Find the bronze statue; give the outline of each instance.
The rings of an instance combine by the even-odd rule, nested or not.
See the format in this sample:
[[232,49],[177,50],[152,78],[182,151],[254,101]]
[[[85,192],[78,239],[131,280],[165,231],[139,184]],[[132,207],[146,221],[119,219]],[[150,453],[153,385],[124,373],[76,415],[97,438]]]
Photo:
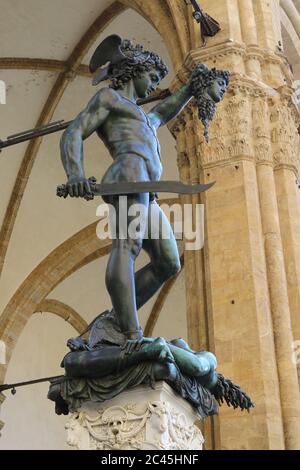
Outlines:
[[[122,206],[120,196],[124,188],[130,188],[127,193],[126,237],[117,222],[116,233],[106,272],[106,285],[111,298],[113,309],[105,312],[95,319],[89,327],[89,338],[82,336],[67,342],[71,351],[61,362],[67,375],[52,382],[48,396],[56,402],[57,413],[66,413],[77,408],[86,400],[101,401],[111,398],[127,388],[144,383],[152,384],[156,380],[165,380],[185,398],[195,405],[203,417],[217,412],[216,399],[248,410],[253,405],[250,398],[237,386],[216,372],[217,361],[214,355],[206,351],[195,352],[181,339],[168,342],[162,338],[145,338],[140,327],[137,311],[159,290],[163,283],[180,270],[180,261],[176,241],[169,222],[156,202],[156,195],[148,188],[159,188],[162,169],[159,144],[156,133],[158,128],[177,116],[195,95],[197,99],[200,118],[204,125],[204,134],[208,141],[208,126],[214,116],[216,104],[222,100],[229,83],[229,72],[209,68],[202,64],[196,66],[189,81],[172,95],[166,98],[146,114],[136,103],[138,99],[143,99],[153,92],[169,70],[158,55],[113,34],[105,40],[97,48],[91,60],[90,69],[95,74],[93,84],[97,84],[104,80],[110,79],[110,86],[100,89],[64,133],[61,140],[61,156],[68,180],[66,184],[58,188],[58,195],[92,199],[97,190],[116,212],[118,221]],[[93,132],[97,133],[110,152],[113,162],[104,175],[100,185],[85,176],[83,165],[83,143]],[[135,203],[143,208],[136,236],[131,236],[128,229],[133,218],[128,214]],[[142,248],[147,252],[151,261],[138,272],[134,272],[135,261]],[[158,240],[145,237],[145,233],[151,230],[153,212],[158,215],[153,219],[161,221]],[[196,191],[207,190],[208,186],[196,186]],[[162,237],[162,233],[169,233],[169,238]]]
[[[85,177],[83,166],[83,141],[95,131],[109,150],[114,161],[102,178],[102,184],[110,184],[115,188],[125,182],[134,184],[138,182],[159,182],[162,171],[160,148],[156,133],[158,128],[177,116],[189,102],[195,93],[199,94],[198,82],[205,81],[206,103],[211,103],[205,109],[209,111],[208,119],[213,117],[211,112],[224,95],[228,85],[229,77],[228,72],[220,71],[213,72],[203,65],[196,66],[188,83],[171,96],[166,98],[146,114],[136,103],[137,99],[147,97],[158,85],[168,72],[167,67],[156,53],[145,51],[141,45],[134,46],[130,41],[124,41],[117,35],[109,37],[98,46],[91,60],[90,70],[96,72],[94,84],[109,78],[112,85],[99,90],[86,107],[70,125],[64,133],[61,142],[61,155],[68,180],[65,188],[70,197],[88,197],[92,195],[90,180]],[[106,285],[111,298],[113,307],[122,331],[129,340],[142,338],[137,312],[160,288],[164,282],[180,270],[180,263],[176,241],[168,221],[155,200],[155,195],[139,191],[127,196],[128,214],[132,205],[139,204],[145,207],[139,237],[122,239],[117,227],[117,238],[113,240],[111,253],[106,271]],[[144,239],[146,228],[150,229],[151,217],[155,212],[161,222],[161,231],[170,232],[170,239]],[[150,255],[151,262],[138,272],[134,274],[134,263],[142,248]],[[118,196],[104,196],[104,200],[113,206],[119,219],[120,204]],[[127,225],[132,222],[132,217],[128,216]],[[107,66],[100,68],[109,61]]]

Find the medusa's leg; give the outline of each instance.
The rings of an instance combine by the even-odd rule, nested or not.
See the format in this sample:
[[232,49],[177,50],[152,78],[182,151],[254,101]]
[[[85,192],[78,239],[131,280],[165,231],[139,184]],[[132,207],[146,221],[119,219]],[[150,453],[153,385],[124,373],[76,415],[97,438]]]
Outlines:
[[143,362],[152,361],[162,364],[170,362],[173,358],[170,352],[169,346],[164,339],[159,337],[154,340],[150,343],[143,344],[139,350],[135,350],[128,354],[124,354],[124,351],[118,346],[106,346],[98,350],[92,351],[70,352],[64,359],[64,364],[66,375],[70,377],[91,378],[99,378],[116,373],[132,366],[137,365]]

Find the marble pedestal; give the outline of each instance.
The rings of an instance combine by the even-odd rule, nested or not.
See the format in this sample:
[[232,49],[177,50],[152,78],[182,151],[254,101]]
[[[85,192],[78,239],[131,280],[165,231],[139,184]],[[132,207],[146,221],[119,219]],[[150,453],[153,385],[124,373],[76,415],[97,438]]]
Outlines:
[[88,402],[77,412],[71,415],[66,425],[67,433],[67,442],[73,449],[90,450],[100,449],[105,450],[202,450],[204,440],[200,431],[194,424],[199,418],[196,411],[189,403],[174,392],[171,387],[164,382],[157,382],[154,390],[147,386],[142,385],[124,392],[113,399],[99,404]]

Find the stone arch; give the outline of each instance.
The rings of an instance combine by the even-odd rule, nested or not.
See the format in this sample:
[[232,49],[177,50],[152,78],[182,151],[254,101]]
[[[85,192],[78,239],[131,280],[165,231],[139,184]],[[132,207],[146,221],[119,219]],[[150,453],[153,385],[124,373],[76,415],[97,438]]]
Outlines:
[[[293,4],[293,3],[288,0],[281,0],[280,5],[280,18],[282,30],[282,34],[284,53],[287,57],[290,63],[293,67],[293,71],[296,78],[300,78],[300,14]],[[296,15],[295,17],[291,17],[292,13]],[[297,24],[299,26],[296,28]]]
[[[51,252],[31,273],[23,282],[9,302],[0,318],[0,337],[6,343],[7,359],[8,364],[9,362],[13,349],[22,331],[31,315],[35,312],[39,310],[39,306],[54,288],[61,282],[77,270],[94,260],[109,253],[112,243],[108,240],[99,240],[96,236],[96,222],[86,227],[64,242]],[[0,382],[3,380],[7,367],[7,365],[0,365]]]
[[44,299],[37,307],[35,313],[40,313],[47,312],[58,316],[64,320],[68,323],[81,335],[86,329],[88,325],[87,323],[75,309],[64,303],[55,299]]
[[165,42],[167,48],[175,71],[176,71],[181,67],[188,50],[189,39],[187,21],[185,14],[186,10],[186,5],[182,6],[178,0],[153,0],[149,1],[139,0],[121,0],[122,3],[128,7],[133,9],[147,20],[159,33]]

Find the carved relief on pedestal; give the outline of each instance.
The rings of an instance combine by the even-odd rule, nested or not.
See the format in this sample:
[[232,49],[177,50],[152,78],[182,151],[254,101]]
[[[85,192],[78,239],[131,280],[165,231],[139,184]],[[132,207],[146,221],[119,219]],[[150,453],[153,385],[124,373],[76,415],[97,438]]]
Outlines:
[[112,406],[104,410],[100,408],[96,416],[92,416],[86,411],[75,413],[70,417],[66,425],[68,436],[67,441],[69,445],[78,449],[103,450],[133,450],[137,449],[148,450],[201,450],[204,442],[202,435],[199,429],[193,425],[188,424],[186,416],[174,409],[167,402],[154,401],[148,403],[142,410],[139,405],[134,403],[123,406]]
[[168,124],[168,128],[171,133],[176,141],[177,141],[178,135],[184,131],[186,123],[186,119],[183,112]]
[[284,166],[291,167],[295,169],[298,174],[299,170],[299,149],[298,151],[290,144],[286,144],[288,145],[280,146],[276,151],[273,156],[275,166]]
[[231,118],[231,119],[235,119],[236,117],[240,117],[242,112],[244,112],[247,105],[247,102],[245,98],[245,95],[241,93],[234,93],[226,103],[224,107],[224,110],[227,116]]
[[198,159],[197,149],[199,144],[199,135],[203,140],[203,126],[199,120],[197,114],[195,103],[192,101],[186,109],[186,112],[184,113],[185,123],[185,134],[186,150],[189,162],[190,177],[189,179],[190,183],[195,184],[200,183],[200,176],[201,160]]

